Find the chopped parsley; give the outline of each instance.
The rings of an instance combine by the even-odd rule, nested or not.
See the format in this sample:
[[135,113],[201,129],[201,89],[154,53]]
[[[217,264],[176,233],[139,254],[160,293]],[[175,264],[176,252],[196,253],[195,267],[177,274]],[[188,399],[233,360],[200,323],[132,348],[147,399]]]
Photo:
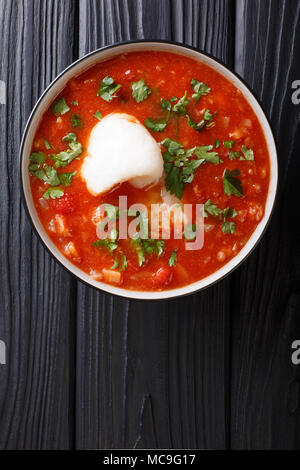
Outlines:
[[230,160],[234,160],[240,157],[238,156],[240,155],[239,152],[231,151],[229,154],[229,158]]
[[213,147],[212,145],[207,145],[209,146],[199,146],[194,148],[193,151],[197,158],[204,161],[215,164],[219,164],[220,162],[220,158],[217,153],[212,151]]
[[52,111],[56,116],[63,115],[69,111],[70,109],[66,102],[64,98],[60,98],[62,99],[57,100],[52,104],[51,109]]
[[64,186],[70,186],[73,178],[76,174],[77,173],[75,170],[74,172],[64,173],[59,173],[58,176],[60,183]]
[[76,114],[73,114],[70,118],[71,123],[74,128],[78,127],[82,125],[82,120],[80,116]]
[[45,148],[48,150],[52,148],[52,147],[48,140],[46,138],[44,142],[45,142]]
[[177,261],[177,247],[172,253],[169,258],[169,259],[168,263],[170,267],[176,266],[175,265]]
[[160,103],[160,105],[163,110],[167,111],[165,118],[160,119],[156,120],[153,120],[149,118],[146,118],[145,123],[146,127],[153,131],[154,132],[162,132],[165,128],[170,118],[171,112],[171,105],[170,101],[166,99],[162,99]]
[[165,128],[167,124],[167,121],[163,120],[151,120],[150,118],[146,118],[145,123],[146,127],[154,132],[162,132]]
[[214,143],[215,148],[218,148],[220,145],[220,140],[217,138]]
[[133,244],[137,252],[138,258],[138,263],[141,267],[146,260],[147,255],[151,256],[155,254],[159,258],[162,254],[164,250],[165,246],[165,241],[163,240],[145,239],[138,238],[132,240],[132,244]]
[[92,246],[98,248],[102,247],[106,249],[111,253],[118,248],[118,244],[116,241],[109,238],[104,238],[106,239],[100,239],[95,242],[92,243]]
[[188,224],[185,229],[185,230],[183,234],[185,239],[191,241],[195,239],[196,238],[196,234],[197,228],[196,224]]
[[231,197],[231,195],[242,196],[243,194],[243,190],[241,182],[241,181],[236,177],[240,175],[240,171],[237,169],[230,171],[226,169],[223,176],[223,187],[224,193]]
[[119,264],[119,269],[120,271],[124,271],[128,266],[127,259],[125,254],[124,253],[121,257]]
[[100,121],[101,121],[102,117],[102,114],[98,109],[93,116]]
[[149,88],[146,84],[144,79],[142,79],[138,81],[131,84],[132,93],[132,97],[136,100],[137,104],[145,100],[151,94],[151,90]]
[[50,187],[44,192],[43,197],[47,200],[49,200],[49,198],[53,199],[60,198],[64,195],[64,189],[59,187]]
[[224,147],[228,149],[232,149],[232,148],[234,145],[235,141],[234,140],[230,140],[228,141],[224,141],[223,143]]
[[[185,150],[182,144],[170,138],[166,138],[161,143],[168,151],[163,152],[164,168],[166,175],[165,185],[167,190],[172,194],[174,194],[180,199],[182,198],[184,189],[186,183],[191,183],[193,180],[195,172],[204,162],[208,162],[218,164],[220,160],[216,152],[211,151],[214,146],[200,146]],[[193,154],[198,159],[192,159]]]
[[72,162],[72,160],[80,156],[82,152],[82,145],[78,142],[77,141],[76,135],[73,133],[69,133],[61,140],[70,142],[69,143],[69,149],[58,153],[59,154],[53,154],[50,158],[54,160],[55,162],[54,167],[56,168],[60,167],[64,167],[70,163]]
[[75,106],[78,106],[78,101],[76,100],[74,101],[72,101],[71,104]]
[[252,161],[254,160],[254,153],[252,149],[248,148],[246,147],[248,146],[243,145],[242,148],[242,152],[245,158],[245,160]]
[[41,164],[45,162],[46,158],[46,155],[42,152],[35,152],[30,155],[30,161],[37,164]]
[[121,88],[121,85],[114,82],[114,80],[112,77],[106,76],[101,82],[99,89],[97,93],[97,96],[99,96],[104,100],[108,102],[111,102],[113,98],[117,98],[116,92]]
[[221,209],[209,199],[205,202],[205,203],[203,207],[203,213],[204,217],[208,217],[209,215],[217,218],[221,216],[223,212],[222,209]]
[[222,229],[223,233],[227,234],[231,234],[235,233],[235,223],[232,221],[227,221],[227,218],[232,218],[236,217],[237,213],[235,209],[228,206],[224,210],[220,209],[217,205],[210,200],[207,200],[203,207],[203,213],[204,217],[211,216],[219,220],[223,220],[222,225]]
[[179,99],[177,103],[173,105],[172,111],[175,113],[176,113],[181,116],[183,116],[187,114],[186,108],[189,103],[189,101],[187,98],[187,92],[186,90],[182,98]]
[[202,96],[208,94],[210,91],[210,89],[206,84],[195,79],[191,79],[191,85],[194,91],[193,95],[192,96],[195,101],[198,102],[201,97]]
[[62,141],[72,142],[76,142],[77,140],[76,134],[74,133],[69,133],[65,135],[62,139]]
[[200,122],[196,123],[190,116],[186,116],[188,117],[188,125],[197,131],[201,131],[204,128],[210,128],[214,126],[216,124],[213,120],[217,113],[213,114],[212,115],[210,111],[211,110],[207,109],[204,112],[203,117]]

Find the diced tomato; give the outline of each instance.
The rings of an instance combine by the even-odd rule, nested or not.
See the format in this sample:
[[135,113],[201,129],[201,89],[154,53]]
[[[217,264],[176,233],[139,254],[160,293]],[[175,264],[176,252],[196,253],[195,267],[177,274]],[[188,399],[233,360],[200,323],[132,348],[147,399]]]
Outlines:
[[70,194],[66,194],[60,198],[52,200],[52,205],[55,211],[60,214],[69,214],[73,212],[75,208],[74,206],[74,202],[72,197]]
[[154,274],[153,272],[152,279],[155,286],[156,287],[163,287],[169,284],[171,281],[173,277],[173,271],[171,268],[167,267],[160,267]]

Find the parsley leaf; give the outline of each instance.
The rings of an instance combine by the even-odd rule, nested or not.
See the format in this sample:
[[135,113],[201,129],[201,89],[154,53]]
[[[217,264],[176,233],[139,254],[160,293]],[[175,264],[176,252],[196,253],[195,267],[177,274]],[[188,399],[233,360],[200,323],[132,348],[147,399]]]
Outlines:
[[100,121],[101,121],[102,117],[102,115],[100,111],[98,109],[93,116]]
[[100,239],[92,243],[92,246],[98,248],[102,247],[106,249],[111,253],[118,248],[118,244],[117,244],[116,240],[111,240],[110,238],[106,238],[104,239]]
[[203,213],[204,217],[208,217],[209,215],[214,217],[219,218],[223,213],[222,209],[221,209],[209,199],[205,202],[205,203],[203,207]]
[[195,239],[196,238],[196,234],[197,228],[196,224],[188,224],[185,229],[185,230],[183,234],[185,239],[191,241]]
[[49,200],[49,198],[56,199],[56,198],[60,198],[64,195],[64,191],[62,188],[58,187],[49,187],[45,192],[43,195],[43,197],[47,200]]
[[220,162],[220,158],[217,153],[217,152],[212,151],[213,147],[212,145],[207,145],[209,146],[199,146],[194,148],[193,151],[195,155],[196,155],[198,159],[201,159],[207,162],[215,164],[219,164]]
[[162,99],[160,103],[160,105],[164,110],[171,111],[171,105],[170,101],[166,99]]
[[183,145],[180,143],[170,138],[166,138],[160,143],[165,147],[166,147],[170,155],[179,155],[180,153],[183,154],[184,152]]
[[251,161],[255,160],[254,159],[254,153],[252,149],[248,148],[246,147],[248,146],[243,145],[242,148],[242,152],[246,160]]
[[229,154],[229,158],[230,160],[234,160],[238,158],[239,156],[239,152],[231,151]]
[[225,148],[230,149],[234,146],[235,141],[234,140],[230,140],[228,141],[224,141],[223,144]]
[[210,91],[210,89],[206,84],[195,79],[191,79],[191,85],[194,91],[194,93],[192,96],[195,100],[197,102],[199,101],[200,97],[209,93]]
[[[52,186],[56,186],[60,184],[60,181],[56,170],[51,166],[44,164],[42,167],[39,163],[35,163],[31,165],[30,164],[29,169],[30,173],[35,176],[39,179],[44,181]],[[37,154],[32,154],[35,155],[39,155]],[[41,163],[43,162],[41,159]]]
[[77,127],[81,126],[82,124],[82,120],[80,116],[76,114],[73,114],[70,119],[71,123],[74,128]]
[[69,111],[70,109],[66,102],[64,98],[61,98],[61,99],[54,102],[51,107],[52,112],[53,112],[56,116],[63,115]]
[[213,120],[217,113],[216,112],[213,116],[211,113],[207,108],[204,112],[203,117],[201,121],[197,123],[189,116],[187,116],[188,118],[188,125],[194,129],[198,131],[200,131],[204,128],[209,128],[214,126],[216,124]]
[[45,148],[48,150],[52,148],[52,147],[48,140],[46,138],[44,142],[45,142]]
[[66,173],[59,173],[58,176],[60,183],[64,185],[65,186],[70,186],[73,178],[76,174],[77,173],[75,170],[74,172]]
[[100,87],[97,93],[97,96],[99,96],[104,100],[108,102],[111,102],[113,98],[117,98],[117,95],[114,94],[121,88],[121,85],[114,82],[114,78],[107,76],[101,81]]
[[175,105],[173,105],[172,111],[182,116],[187,114],[186,108],[189,103],[189,101],[187,98],[187,92],[186,90],[182,98],[181,97]]
[[44,167],[45,174],[45,178],[43,178],[43,180],[52,186],[56,186],[60,184],[60,180],[57,174],[57,171],[51,166],[49,166],[45,164]]
[[222,232],[226,234],[234,234],[236,231],[235,223],[231,221],[230,222],[226,221],[222,223]]
[[177,247],[172,253],[169,259],[168,263],[170,267],[176,266],[175,265],[177,261]]
[[120,267],[119,269],[120,271],[124,271],[128,266],[127,259],[125,254],[123,254],[120,261]]
[[138,263],[141,267],[146,260],[146,256],[148,255],[152,256],[152,255],[156,254],[158,258],[161,256],[164,250],[165,246],[165,241],[163,240],[145,239],[144,239],[139,238],[132,240],[132,242],[136,249],[138,257]]
[[32,153],[30,156],[30,161],[35,163],[40,164],[44,163],[46,159],[46,155],[42,152],[35,152],[37,153]]
[[113,265],[112,264],[111,269],[116,269],[118,267],[119,263],[117,259],[115,259]]
[[54,166],[56,167],[54,168],[60,167],[64,167],[70,163],[72,162],[72,160],[80,156],[82,152],[82,146],[78,141],[73,139],[75,138],[76,139],[76,135],[72,133],[70,133],[62,139],[69,141],[69,149],[61,152],[57,154],[53,154],[51,157],[55,162]]
[[77,140],[76,134],[74,133],[69,133],[65,135],[62,139],[62,141],[72,142],[76,142]]
[[157,121],[146,118],[145,123],[146,127],[155,132],[162,132],[165,128],[167,124],[168,123],[164,120],[157,120]]
[[235,223],[231,221],[232,222],[227,222],[226,218],[232,218],[236,217],[237,213],[235,209],[228,206],[224,210],[220,209],[217,205],[210,200],[207,200],[204,205],[203,207],[203,211],[204,217],[212,216],[218,219],[223,219],[222,228],[223,233],[227,234],[234,233],[235,233]]
[[233,169],[235,170],[230,171],[226,169],[223,176],[223,187],[224,193],[230,196],[233,194],[237,196],[242,196],[243,194],[243,190],[241,182],[241,181],[236,177],[240,175],[240,173],[238,169]]
[[149,88],[145,83],[145,79],[142,79],[138,81],[131,84],[132,93],[132,97],[135,99],[137,103],[139,103],[146,99],[151,94],[151,90]]
[[72,101],[71,104],[75,106],[78,106],[78,101],[76,100],[74,101]]
[[167,111],[166,117],[163,119],[153,120],[149,118],[146,118],[145,123],[146,127],[147,127],[154,132],[162,132],[165,128],[169,120],[170,116],[171,108],[171,104],[168,100],[165,99],[161,100],[160,105],[163,109]]
[[[216,152],[211,152],[213,146],[202,146],[191,149],[184,149],[181,143],[169,138],[165,138],[161,143],[168,151],[163,152],[164,168],[166,175],[165,183],[167,191],[175,195],[180,199],[182,198],[184,189],[186,183],[192,183],[196,171],[202,163],[207,162],[218,164],[220,160]],[[197,158],[197,160],[191,158],[194,154]]]
[[217,138],[214,143],[215,148],[218,148],[220,145],[220,140]]

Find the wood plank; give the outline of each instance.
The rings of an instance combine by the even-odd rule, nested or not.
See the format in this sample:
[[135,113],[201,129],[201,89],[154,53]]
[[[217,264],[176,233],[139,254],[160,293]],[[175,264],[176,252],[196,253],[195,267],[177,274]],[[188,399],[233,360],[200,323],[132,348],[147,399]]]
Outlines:
[[[78,284],[77,306],[78,310],[77,329],[76,448],[146,447],[177,447],[224,448],[227,443],[227,435],[228,363],[230,309],[229,304],[230,280],[228,279],[206,291],[174,302],[138,302],[115,298]],[[112,0],[80,0],[79,49],[81,55],[101,46],[121,40],[140,38],[160,38],[184,41],[214,54],[228,63],[233,61],[233,47],[232,2],[226,1]]]
[[7,105],[0,104],[0,125],[1,129],[0,152],[0,232],[0,280],[0,338],[7,343],[7,365],[0,365],[0,449],[58,449],[69,448],[73,441],[73,393],[72,365],[74,356],[71,336],[76,294],[76,282],[51,258],[33,233],[21,202],[18,154],[22,130],[33,105],[46,86],[73,58],[74,3],[70,0],[27,1],[0,0],[0,79],[6,83],[7,95]]
[[298,387],[300,376],[300,368],[291,363],[292,341],[300,338],[300,294],[300,252],[299,247],[300,227],[295,225],[294,205],[297,200],[298,178],[300,170],[299,152],[300,144],[298,127],[299,117],[299,108],[291,103],[291,82],[300,77],[299,53],[300,49],[300,3],[295,1],[244,0],[237,2],[235,68],[253,88],[261,100],[269,116],[278,142],[279,160],[279,193],[275,212],[268,230],[259,246],[249,259],[234,275],[234,286],[239,295],[234,295],[232,345],[231,443],[234,449],[255,448],[300,448],[300,417]]

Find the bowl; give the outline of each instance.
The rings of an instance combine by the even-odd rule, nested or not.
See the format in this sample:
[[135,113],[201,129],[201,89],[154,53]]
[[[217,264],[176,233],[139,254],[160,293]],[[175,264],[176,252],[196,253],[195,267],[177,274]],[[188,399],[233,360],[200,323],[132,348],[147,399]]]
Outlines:
[[[207,54],[192,47],[172,42],[162,41],[130,41],[109,46],[93,51],[75,62],[58,75],[46,89],[36,104],[27,122],[21,143],[20,154],[20,169],[23,198],[26,210],[34,228],[44,245],[59,263],[72,274],[88,285],[109,293],[129,298],[147,300],[165,299],[177,297],[193,293],[208,287],[225,277],[244,261],[260,240],[270,219],[276,195],[278,175],[277,152],[274,137],[268,120],[261,106],[250,89],[241,78],[218,60]],[[156,292],[127,290],[94,280],[64,257],[46,233],[38,217],[34,204],[31,192],[28,166],[33,140],[43,114],[71,78],[78,75],[95,64],[120,54],[145,50],[171,52],[183,55],[206,64],[213,68],[235,85],[243,94],[257,116],[264,133],[270,157],[270,180],[264,215],[249,239],[239,253],[226,264],[210,275],[198,281],[179,288]]]

